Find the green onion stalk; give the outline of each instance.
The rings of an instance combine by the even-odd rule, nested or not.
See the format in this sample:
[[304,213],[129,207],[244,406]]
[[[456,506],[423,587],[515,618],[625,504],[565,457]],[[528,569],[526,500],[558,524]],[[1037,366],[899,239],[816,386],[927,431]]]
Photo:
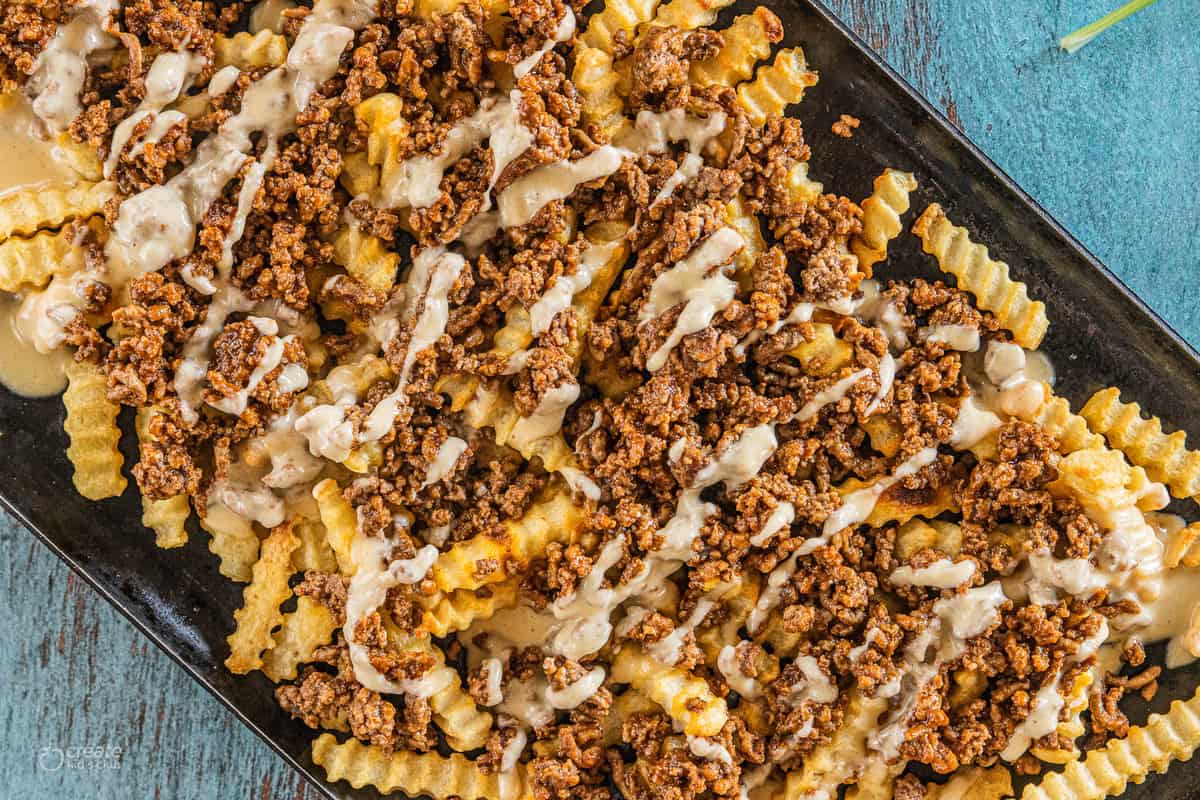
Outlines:
[[1098,20],[1075,31],[1060,39],[1060,47],[1069,53],[1073,53],[1109,28],[1137,12],[1157,2],[1157,0],[1134,0],[1111,12]]

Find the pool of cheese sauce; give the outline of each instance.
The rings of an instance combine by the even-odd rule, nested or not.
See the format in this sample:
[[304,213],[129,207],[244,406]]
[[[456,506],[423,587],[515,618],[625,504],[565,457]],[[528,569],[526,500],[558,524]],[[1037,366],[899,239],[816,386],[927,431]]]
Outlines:
[[[55,144],[40,132],[38,124],[27,102],[19,96],[3,95],[0,99],[0,199],[19,189],[73,181],[76,175],[57,157]],[[65,368],[70,356],[62,350],[47,354],[38,353],[21,335],[16,322],[16,316],[21,304],[20,296],[0,292],[0,384],[16,394],[27,397],[44,397],[59,394],[66,386]]]

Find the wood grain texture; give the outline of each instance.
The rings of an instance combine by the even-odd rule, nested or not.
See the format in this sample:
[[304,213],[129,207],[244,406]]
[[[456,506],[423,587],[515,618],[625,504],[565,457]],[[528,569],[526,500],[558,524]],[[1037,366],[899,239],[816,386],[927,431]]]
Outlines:
[[[1200,201],[1192,175],[1200,156],[1199,40],[1191,31],[1192,2],[1162,2],[1070,57],[1054,49],[1056,37],[1108,11],[1116,0],[830,0],[837,12],[1037,199],[1194,345],[1200,343],[1200,305],[1191,298],[1196,259],[1190,247],[1200,240]],[[0,518],[0,542],[7,556],[0,570],[0,594],[7,598],[10,621],[0,633],[0,783],[12,796],[110,798],[316,798],[295,774],[23,530],[5,517]],[[116,759],[77,749],[120,747]]]

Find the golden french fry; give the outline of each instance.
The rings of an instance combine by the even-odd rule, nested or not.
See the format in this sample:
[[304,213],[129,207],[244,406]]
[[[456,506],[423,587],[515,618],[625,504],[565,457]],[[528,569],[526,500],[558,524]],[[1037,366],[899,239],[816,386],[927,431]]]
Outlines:
[[658,6],[658,0],[610,0],[604,4],[603,10],[589,18],[587,28],[580,37],[580,41],[583,46],[599,49],[611,55],[614,35],[619,31],[623,31],[627,34],[632,34],[638,26],[652,18]]
[[71,266],[73,245],[68,236],[60,231],[41,231],[29,238],[14,237],[0,242],[0,291],[13,292],[44,287],[54,275],[62,272]]
[[356,515],[348,502],[342,496],[340,486],[332,479],[324,479],[313,488],[313,495],[317,502],[323,524],[325,528],[328,541],[343,575],[354,576],[355,566],[351,551],[352,545],[357,529]]
[[1122,451],[1133,464],[1143,467],[1153,480],[1167,484],[1173,496],[1183,498],[1192,497],[1200,493],[1200,454],[1188,449],[1184,431],[1164,434],[1159,417],[1143,418],[1139,403],[1125,403],[1120,400],[1120,390],[1113,386],[1094,393],[1080,412],[1091,430],[1104,436],[1112,446]]
[[[185,526],[192,513],[187,495],[179,495],[161,501],[142,496],[142,524],[155,532],[157,546],[166,549],[179,547],[187,543],[188,537]],[[151,407],[145,407],[137,410],[135,425],[140,443],[152,440],[149,428],[154,411]]]
[[886,259],[889,242],[899,236],[903,229],[901,218],[910,208],[909,194],[918,188],[917,182],[912,174],[888,169],[875,180],[873,194],[863,202],[862,232],[851,240],[851,250],[858,257],[860,268],[867,276],[871,276],[874,265]]
[[719,11],[732,4],[733,0],[671,0],[658,7],[655,15],[648,25],[657,26],[672,26],[682,31],[689,31],[713,25],[716,21]]
[[1129,782],[1141,783],[1149,773],[1164,771],[1172,760],[1187,760],[1200,744],[1200,691],[1189,700],[1173,702],[1166,714],[1152,714],[1146,725],[1133,727],[1124,739],[1110,739],[1104,747],[1090,751],[1081,759],[1067,763],[1062,772],[1047,773],[1041,782],[1025,786],[1020,800],[1100,800],[1104,797],[1121,794]]
[[973,242],[967,229],[953,225],[938,204],[931,204],[914,224],[913,231],[921,240],[925,252],[935,256],[941,270],[955,277],[959,288],[975,295],[979,308],[992,312],[1003,326],[1012,332],[1016,342],[1026,349],[1037,349],[1048,328],[1049,323],[1043,302],[1029,300],[1026,284],[1011,279],[1007,264],[992,260],[986,247]]
[[283,613],[279,607],[292,594],[287,582],[292,572],[291,557],[299,542],[289,522],[273,530],[263,543],[260,558],[253,568],[251,581],[244,591],[242,608],[235,612],[235,630],[227,639],[232,653],[224,663],[229,670],[237,674],[244,674],[263,667],[262,653],[273,646],[272,630],[283,622]]
[[330,642],[334,632],[338,626],[332,612],[319,602],[308,596],[299,596],[296,609],[283,615],[281,627],[272,636],[273,645],[263,654],[261,671],[273,682],[296,679],[299,665],[310,660],[315,649]]
[[94,500],[118,496],[124,492],[127,482],[121,471],[123,460],[119,447],[121,432],[116,422],[120,407],[107,399],[107,382],[96,366],[88,362],[73,362],[67,365],[68,386],[63,395],[63,402],[66,409],[64,428],[70,439],[67,455],[74,468],[73,483],[82,496]]
[[0,241],[15,235],[29,236],[40,230],[57,228],[67,221],[74,219],[85,219],[100,212],[107,201],[115,195],[115,185],[110,182],[93,183],[81,182],[73,185],[61,185],[22,187],[0,196]]
[[737,88],[738,100],[754,124],[762,124],[768,117],[781,115],[789,105],[800,103],[806,90],[817,84],[817,74],[809,69],[802,49],[797,47],[780,50],[771,64],[759,67],[753,81],[742,83]]
[[314,741],[312,749],[313,761],[324,768],[330,782],[345,780],[356,789],[371,785],[385,795],[401,791],[412,796],[429,796],[437,800],[446,800],[453,796],[469,800],[501,800],[501,777],[496,773],[482,774],[472,761],[456,753],[447,757],[434,753],[421,754],[409,751],[387,752],[373,745],[366,745],[354,739],[339,744],[332,734],[324,733]]
[[261,30],[256,33],[242,32],[229,36],[217,33],[213,41],[215,55],[214,70],[218,70],[228,66],[234,66],[243,71],[266,67],[280,66],[286,61],[288,46],[285,37],[267,30]]
[[620,683],[628,683],[657,703],[691,736],[715,736],[721,729],[729,717],[725,701],[713,695],[706,681],[678,668],[664,665],[648,655],[637,644],[627,643],[621,648],[612,665],[612,679]]
[[725,43],[712,58],[690,64],[690,81],[699,86],[717,85],[732,87],[753,77],[755,65],[770,55],[772,45],[783,38],[783,26],[778,17],[766,7],[758,7],[753,13],[738,16],[722,34]]

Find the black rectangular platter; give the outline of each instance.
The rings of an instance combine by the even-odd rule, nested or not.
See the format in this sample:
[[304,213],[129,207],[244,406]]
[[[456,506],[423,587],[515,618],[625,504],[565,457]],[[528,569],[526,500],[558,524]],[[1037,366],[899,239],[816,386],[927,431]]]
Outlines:
[[[833,191],[858,200],[869,195],[872,179],[887,166],[913,172],[922,186],[913,200],[916,212],[935,200],[1029,285],[1031,295],[1046,302],[1052,324],[1045,348],[1058,368],[1058,390],[1077,406],[1096,388],[1116,384],[1145,408],[1200,442],[1200,362],[1195,352],[827,9],[813,0],[741,0],[721,14],[722,23],[761,4],[772,8],[786,24],[785,46],[801,45],[821,79],[798,110],[814,153],[811,174]],[[258,673],[238,679],[222,667],[242,586],[220,577],[205,535],[195,534],[184,549],[156,550],[152,534],[140,527],[140,504],[132,485],[123,497],[95,504],[77,495],[72,486],[60,399],[26,400],[0,389],[0,500],[21,522],[181,666],[330,798],[377,798],[377,793],[327,785],[307,754],[314,734],[275,705],[271,685]],[[1199,758],[1129,789],[1126,798],[1172,800],[1200,797]],[[1148,710],[1162,711],[1172,699],[1189,697],[1200,682],[1200,665],[1169,674],[1150,709],[1134,708],[1133,722],[1143,721]],[[893,247],[891,263],[877,278],[933,274],[914,237],[905,235]],[[842,112],[861,118],[862,124],[849,141],[830,134],[830,125]],[[135,448],[132,435],[125,437],[127,464],[133,462]]]

